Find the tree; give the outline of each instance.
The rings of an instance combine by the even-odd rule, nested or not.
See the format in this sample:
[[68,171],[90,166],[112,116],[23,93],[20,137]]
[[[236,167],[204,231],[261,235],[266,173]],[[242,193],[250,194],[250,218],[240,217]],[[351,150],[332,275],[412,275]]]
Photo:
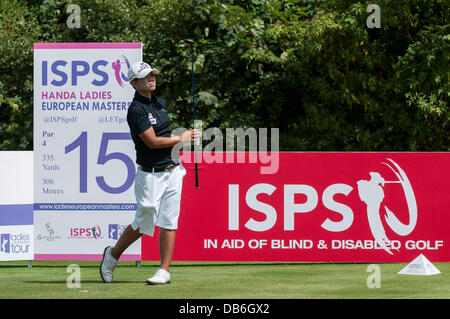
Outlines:
[[280,127],[280,150],[417,151],[449,151],[449,36],[448,6],[444,0],[424,0],[376,1],[381,9],[381,29],[369,29],[366,24],[369,1],[311,0],[181,0],[126,1],[84,0],[76,1],[81,9],[81,29],[69,29],[66,25],[68,1],[58,0],[24,1],[3,0],[1,4],[0,39],[0,70],[4,76],[0,80],[0,149],[32,149],[32,50],[34,42],[143,42],[143,59],[162,71],[158,86],[158,94],[166,98],[174,126],[192,127],[192,104],[189,51],[183,44],[184,37],[195,40],[195,74],[198,108],[197,118],[203,120],[204,127],[217,127],[222,130],[228,127]]

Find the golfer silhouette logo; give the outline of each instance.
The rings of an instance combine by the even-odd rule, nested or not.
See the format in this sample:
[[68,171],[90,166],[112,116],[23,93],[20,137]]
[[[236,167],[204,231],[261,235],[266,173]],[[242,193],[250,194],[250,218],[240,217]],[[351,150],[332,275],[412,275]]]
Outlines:
[[121,71],[121,64],[124,63],[127,65],[127,70],[131,67],[129,62],[127,58],[123,55],[122,56],[124,62],[122,62],[118,59],[114,62],[112,64],[112,68],[113,68],[115,72],[115,76],[116,80],[121,87],[123,87],[123,83],[122,80],[126,82],[128,82],[128,79],[126,75],[122,72]]
[[394,173],[399,181],[385,181],[383,177],[377,172],[370,172],[370,180],[361,180],[357,182],[358,188],[358,193],[360,198],[367,206],[367,215],[370,228],[375,241],[386,251],[392,255],[389,245],[389,240],[387,237],[382,223],[380,209],[385,195],[383,187],[387,183],[397,183],[401,184],[407,203],[409,214],[409,224],[404,224],[400,222],[393,212],[384,204],[384,208],[386,213],[384,217],[387,224],[395,233],[401,236],[405,236],[409,234],[414,230],[417,220],[417,206],[413,190],[407,176],[400,166],[391,159],[387,159],[396,169],[387,163],[382,163],[390,168]]
[[92,235],[95,239],[100,238],[101,234],[101,231],[99,225],[97,225],[92,227],[91,226],[91,231]]

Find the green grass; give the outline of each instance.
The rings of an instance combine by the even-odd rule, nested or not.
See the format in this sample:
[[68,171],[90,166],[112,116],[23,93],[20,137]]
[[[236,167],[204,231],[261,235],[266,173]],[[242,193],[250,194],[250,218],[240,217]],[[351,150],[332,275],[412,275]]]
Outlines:
[[[414,298],[450,298],[450,263],[434,263],[442,274],[430,276],[418,276],[396,275],[406,264],[379,264],[381,271],[381,288],[368,288],[366,282],[369,275],[367,271],[368,264],[285,263],[174,262],[171,269],[171,285],[150,286],[145,283],[146,278],[151,277],[158,267],[158,262],[142,262],[138,269],[133,262],[121,261],[116,269],[113,283],[107,284],[103,283],[99,275],[99,262],[73,261],[34,261],[31,268],[27,268],[27,262],[0,262],[0,298],[23,298],[82,299],[109,298],[206,299],[263,299],[267,298],[278,299],[317,299]],[[71,264],[78,264],[81,270],[81,288],[69,289],[66,283],[69,274],[66,267]]]

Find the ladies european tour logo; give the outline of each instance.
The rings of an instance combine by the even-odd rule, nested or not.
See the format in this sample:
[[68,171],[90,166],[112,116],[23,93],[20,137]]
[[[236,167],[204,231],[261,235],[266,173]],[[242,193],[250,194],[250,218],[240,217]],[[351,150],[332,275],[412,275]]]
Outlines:
[[357,182],[358,188],[358,193],[361,200],[367,204],[367,216],[372,234],[376,242],[386,251],[390,254],[393,254],[388,247],[389,241],[386,235],[381,219],[380,213],[381,203],[384,198],[384,193],[383,188],[386,183],[397,183],[401,184],[407,203],[409,214],[409,224],[403,224],[385,204],[384,207],[386,213],[385,220],[388,226],[397,234],[401,236],[409,235],[415,228],[417,220],[417,205],[414,193],[411,185],[407,176],[400,166],[391,159],[387,159],[396,169],[387,163],[382,163],[391,169],[398,179],[398,181],[387,181],[377,172],[370,172],[371,180],[361,180]]
[[0,251],[6,253],[10,253],[10,234],[1,234],[0,237]]

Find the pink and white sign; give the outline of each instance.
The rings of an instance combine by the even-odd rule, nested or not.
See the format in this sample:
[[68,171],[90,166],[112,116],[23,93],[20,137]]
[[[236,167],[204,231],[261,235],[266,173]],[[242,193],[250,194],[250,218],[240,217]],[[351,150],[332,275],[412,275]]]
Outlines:
[[[35,43],[34,48],[34,187],[35,259],[101,259],[104,247],[115,243],[122,230],[133,218],[136,207],[133,188],[136,169],[134,148],[126,119],[127,110],[135,91],[128,82],[127,71],[132,64],[142,59],[142,43]],[[140,241],[136,241],[122,258],[140,260]]]
[[[450,195],[450,153],[401,153],[281,152],[279,156],[278,171],[274,174],[260,174],[262,163],[199,163],[200,189],[194,188],[194,163],[183,163],[188,172],[183,183],[182,208],[177,235],[174,260],[195,261],[290,261],[321,262],[409,262],[421,253],[434,262],[450,262]],[[144,236],[142,240],[142,260],[159,260],[156,239]]]

